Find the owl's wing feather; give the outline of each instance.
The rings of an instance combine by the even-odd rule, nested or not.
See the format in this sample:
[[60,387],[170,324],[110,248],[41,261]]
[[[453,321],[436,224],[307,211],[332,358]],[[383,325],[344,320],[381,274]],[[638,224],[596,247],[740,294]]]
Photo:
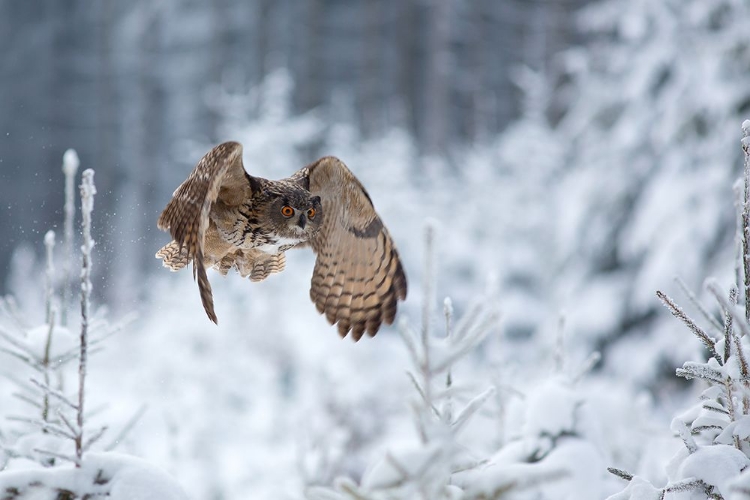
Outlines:
[[157,224],[160,229],[169,231],[178,246],[180,253],[187,249],[187,259],[193,261],[193,273],[198,282],[202,302],[209,319],[217,324],[217,318],[214,309],[211,287],[207,277],[203,258],[205,235],[209,225],[209,214],[214,203],[218,200],[228,205],[240,204],[252,194],[251,185],[242,163],[242,146],[235,142],[227,142],[217,146],[207,153],[198,163],[187,179],[175,190],[173,197],[160,216]]
[[370,198],[363,186],[341,161],[333,157],[325,157],[299,171],[308,177],[310,193],[321,197],[323,221],[320,231],[312,238],[311,243],[317,257],[312,277],[310,295],[319,312],[326,315],[329,322],[336,325],[342,338],[350,332],[355,341],[360,339],[365,331],[373,337],[382,323],[391,324],[395,317],[398,300],[404,300],[407,293],[406,277],[393,241],[374,208]]

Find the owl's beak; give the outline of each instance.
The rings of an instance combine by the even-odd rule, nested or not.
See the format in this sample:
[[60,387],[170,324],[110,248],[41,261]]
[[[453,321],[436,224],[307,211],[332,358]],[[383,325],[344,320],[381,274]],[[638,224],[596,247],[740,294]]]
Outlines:
[[300,228],[304,229],[307,221],[306,222],[306,217],[304,214],[300,216],[298,224]]

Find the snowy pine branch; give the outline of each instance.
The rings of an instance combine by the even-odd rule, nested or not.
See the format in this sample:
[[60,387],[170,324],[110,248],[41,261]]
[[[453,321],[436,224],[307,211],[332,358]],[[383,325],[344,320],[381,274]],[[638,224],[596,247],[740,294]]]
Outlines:
[[708,311],[698,299],[692,291],[686,285],[682,278],[676,276],[675,281],[686,296],[691,304],[696,308],[704,319],[718,332],[722,332],[724,328],[713,315],[708,312]]
[[451,422],[453,428],[457,433],[481,407],[489,398],[495,394],[495,387],[488,387],[485,391],[478,395],[468,402],[465,406],[456,416]]
[[[750,334],[750,121],[744,121],[742,147],[744,155],[744,188],[738,208],[736,239],[737,252],[735,265],[736,281],[727,294],[714,278],[706,280],[706,288],[718,304],[723,314],[724,324],[722,328],[681,281],[677,282],[693,304],[714,329],[723,335],[723,339],[716,341],[696,324],[674,301],[661,291],[657,292],[659,299],[700,341],[711,354],[707,362],[686,361],[676,372],[678,376],[705,381],[709,386],[702,394],[698,403],[689,411],[673,419],[671,428],[683,442],[687,453],[676,456],[669,465],[669,480],[666,486],[658,490],[643,479],[614,469],[609,471],[630,481],[633,490],[657,495],[661,500],[669,493],[691,493],[691,498],[728,499],[729,485],[739,478],[749,477],[743,471],[750,470],[750,372],[746,352]],[[631,485],[620,494],[614,495],[610,499],[637,498],[628,495]],[[742,294],[737,288],[742,283]]]
[[70,408],[77,411],[78,407],[76,403],[67,396],[61,392],[35,379],[31,378],[30,381],[44,392],[45,395],[50,396],[55,398],[59,401],[63,403]]
[[711,367],[705,363],[691,362],[685,362],[683,367],[676,370],[677,375],[689,379],[701,379],[706,381],[720,384],[724,382],[725,378],[724,374],[719,370]]
[[612,467],[608,467],[607,469],[610,473],[628,481],[632,480],[634,476],[632,474],[617,468]]
[[750,324],[750,120],[745,120],[742,125],[743,136],[741,142],[744,158],[744,193],[741,216],[742,222],[742,247],[743,279],[745,303],[745,320]]
[[685,423],[681,420],[676,418],[672,422],[672,430],[678,433],[680,437],[685,445],[689,453],[694,453],[699,449],[690,431]]
[[706,283],[706,288],[714,297],[723,309],[725,313],[731,315],[734,324],[738,326],[743,336],[750,334],[750,327],[747,322],[744,311],[736,304],[732,303],[728,297],[731,294],[725,294],[715,279],[709,279]]
[[685,313],[671,298],[661,291],[657,291],[656,295],[675,317],[682,321],[704,345],[709,351],[719,364],[723,364],[723,361],[716,349],[716,341],[712,338]]
[[[70,285],[69,275],[73,268],[72,259],[74,202],[73,185],[78,162],[73,150],[65,153],[63,168],[66,179],[65,234],[66,257],[64,265],[63,304],[59,307],[54,297],[55,269],[53,260],[54,234],[51,230],[45,236],[46,259],[44,289],[44,326],[29,328],[12,297],[0,298],[0,353],[9,359],[22,361],[12,374],[2,374],[20,389],[11,396],[23,403],[26,414],[14,416],[2,415],[4,421],[23,425],[6,432],[0,426],[0,496],[10,499],[35,498],[79,499],[104,497],[123,500],[154,498],[185,499],[183,492],[167,477],[157,469],[123,455],[91,452],[93,447],[104,448],[101,442],[110,426],[91,427],[92,416],[99,410],[91,410],[86,397],[88,363],[91,355],[101,349],[99,344],[121,329],[124,324],[109,325],[101,310],[94,314],[91,307],[92,279],[92,250],[94,243],[91,232],[91,223],[95,191],[92,169],[83,173],[80,189],[81,200],[80,333],[77,346],[71,347],[76,339],[65,325]],[[127,435],[144,412],[144,406],[138,410],[106,449],[111,450]],[[70,363],[77,360],[78,382],[69,396],[65,381],[72,371]],[[62,462],[72,462],[76,467],[57,467]],[[41,467],[29,468],[28,461],[36,462]],[[25,372],[34,372],[34,377],[29,378]]]

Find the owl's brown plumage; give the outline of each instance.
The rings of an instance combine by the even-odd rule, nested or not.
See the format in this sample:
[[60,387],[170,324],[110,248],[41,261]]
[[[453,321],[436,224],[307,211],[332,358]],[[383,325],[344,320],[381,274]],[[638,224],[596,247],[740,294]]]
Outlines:
[[248,175],[242,164],[242,145],[228,141],[212,149],[199,162],[186,181],[179,186],[158,221],[158,227],[169,231],[174,239],[155,254],[171,270],[180,270],[192,261],[205,311],[212,321],[217,322],[206,267],[213,267],[223,274],[235,267],[242,276],[257,282],[285,268],[284,251],[294,247],[310,246],[317,255],[311,283],[310,296],[316,307],[333,324],[337,324],[340,335],[345,336],[351,331],[353,339],[359,340],[364,332],[374,336],[382,323],[391,324],[395,317],[398,300],[404,300],[407,292],[406,277],[393,241],[375,210],[365,188],[341,161],[333,157],[324,157],[298,171],[286,179],[272,181]]

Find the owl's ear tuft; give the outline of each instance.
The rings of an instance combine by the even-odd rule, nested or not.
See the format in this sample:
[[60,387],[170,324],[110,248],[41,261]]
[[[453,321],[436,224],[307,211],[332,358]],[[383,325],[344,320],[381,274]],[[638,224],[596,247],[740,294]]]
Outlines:
[[252,192],[255,193],[260,192],[262,189],[262,185],[258,178],[252,176],[246,173],[245,174],[245,175],[251,187]]

